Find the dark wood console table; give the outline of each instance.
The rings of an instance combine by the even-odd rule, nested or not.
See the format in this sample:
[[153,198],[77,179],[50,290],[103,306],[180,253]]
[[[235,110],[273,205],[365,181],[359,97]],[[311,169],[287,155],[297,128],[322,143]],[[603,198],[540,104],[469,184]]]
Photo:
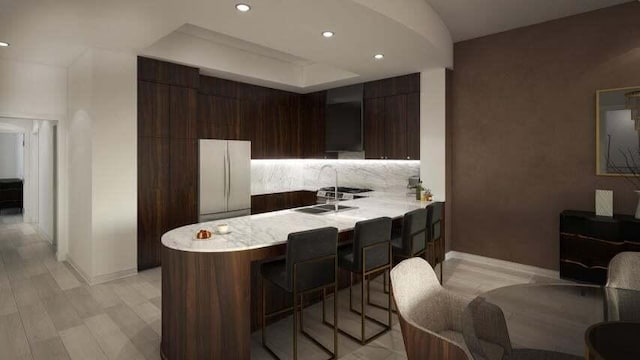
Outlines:
[[560,214],[560,274],[561,278],[597,284],[606,284],[608,264],[615,255],[624,251],[640,251],[640,221],[629,215],[615,215],[611,217],[596,216],[593,212],[566,210]]
[[4,209],[12,208],[23,209],[23,181],[20,179],[0,179],[0,211]]

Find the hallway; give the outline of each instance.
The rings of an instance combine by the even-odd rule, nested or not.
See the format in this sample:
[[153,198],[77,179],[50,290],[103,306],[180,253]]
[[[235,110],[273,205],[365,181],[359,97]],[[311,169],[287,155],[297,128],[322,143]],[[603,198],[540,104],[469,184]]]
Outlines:
[[84,284],[74,270],[65,263],[57,262],[49,243],[40,236],[30,224],[22,223],[22,215],[0,215],[0,360],[29,359],[159,359],[160,309],[160,268],[145,272],[133,277],[91,287]]

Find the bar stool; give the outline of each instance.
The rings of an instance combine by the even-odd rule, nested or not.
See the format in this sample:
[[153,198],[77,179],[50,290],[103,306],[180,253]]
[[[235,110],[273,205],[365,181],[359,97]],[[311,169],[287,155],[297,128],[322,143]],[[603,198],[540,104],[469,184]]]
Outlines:
[[[392,246],[392,262],[398,258],[402,260],[412,257],[419,256],[425,256],[427,243],[427,239],[426,235],[427,231],[427,212],[426,208],[420,208],[404,214],[402,222],[402,227],[399,232],[392,234],[391,244]],[[389,291],[387,285],[388,281],[387,276],[383,276],[385,294]]]
[[444,202],[435,202],[427,206],[427,231],[428,249],[427,253],[429,257],[429,261],[434,267],[440,263],[440,283],[443,284],[443,266],[445,250],[444,248],[445,244],[445,239],[442,233],[444,223],[443,218],[444,206]]
[[391,242],[393,250],[393,257],[404,259],[417,256],[424,256],[426,250],[427,214],[427,210],[424,208],[420,208],[409,212],[404,215],[402,228],[400,233],[392,237]]
[[[293,309],[293,359],[297,359],[297,335],[299,328],[301,333],[332,357],[328,359],[336,359],[338,351],[337,328],[337,250],[338,230],[333,227],[316,229],[289,234],[287,242],[285,258],[263,263],[261,267],[261,275],[263,280],[262,293],[262,346],[274,357],[279,358],[266,343],[266,319]],[[322,300],[323,318],[324,320],[326,289],[332,287],[334,291],[334,339],[333,352],[305,331],[303,325],[303,308],[304,294],[322,290],[323,294]],[[266,313],[266,288],[264,280],[292,295],[293,307],[273,312],[269,314]],[[298,324],[298,311],[300,311],[300,324]],[[301,301],[298,305],[298,295]]]
[[[359,338],[341,329],[338,330],[345,335],[364,345],[390,330],[392,326],[391,294],[388,294],[388,306],[384,309],[388,311],[388,323],[386,324],[366,314],[365,297],[365,281],[367,293],[367,303],[375,306],[382,307],[370,302],[370,287],[371,275],[381,273],[388,274],[391,268],[391,245],[390,241],[391,235],[392,220],[388,216],[369,220],[357,222],[355,225],[353,243],[351,247],[340,249],[338,255],[338,263],[340,268],[350,272],[349,298],[349,306],[351,311],[361,316],[361,334]],[[362,284],[361,291],[361,311],[354,310],[352,302],[352,290],[354,278],[354,274],[360,275]],[[383,329],[368,338],[365,337],[365,323],[367,319],[383,327]]]

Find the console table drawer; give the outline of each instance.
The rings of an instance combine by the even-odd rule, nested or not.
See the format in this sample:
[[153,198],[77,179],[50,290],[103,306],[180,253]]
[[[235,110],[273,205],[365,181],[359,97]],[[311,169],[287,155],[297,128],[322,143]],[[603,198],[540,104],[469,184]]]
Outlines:
[[628,215],[615,215],[611,217],[600,217],[591,212],[568,210],[562,212],[560,216],[560,231],[559,238],[560,256],[559,260],[560,276],[563,278],[599,284],[605,284],[609,263],[614,256],[623,251],[640,251],[640,221]]
[[600,266],[606,269],[610,260],[617,254],[625,250],[625,242],[612,242],[588,237],[580,235],[570,234],[561,234],[560,241],[560,246],[561,260],[569,260],[580,263],[587,267]]

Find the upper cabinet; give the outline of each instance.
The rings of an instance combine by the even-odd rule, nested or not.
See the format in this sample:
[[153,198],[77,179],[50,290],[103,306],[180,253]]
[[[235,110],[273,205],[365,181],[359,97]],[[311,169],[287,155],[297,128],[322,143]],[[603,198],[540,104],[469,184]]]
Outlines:
[[326,96],[326,91],[318,92],[302,95],[301,101],[299,127],[300,125],[300,136],[302,148],[302,158],[325,158],[325,118]]
[[418,73],[411,74],[369,82],[364,84],[364,99],[385,97],[403,94],[418,93],[420,92],[420,74]]
[[199,85],[199,69],[197,68],[170,63],[153,59],[138,57],[138,80],[140,80],[164,84],[198,89]]
[[365,155],[366,159],[402,159],[419,160],[420,156],[420,79],[418,73],[404,76],[365,83],[364,88],[364,122],[363,126]]

